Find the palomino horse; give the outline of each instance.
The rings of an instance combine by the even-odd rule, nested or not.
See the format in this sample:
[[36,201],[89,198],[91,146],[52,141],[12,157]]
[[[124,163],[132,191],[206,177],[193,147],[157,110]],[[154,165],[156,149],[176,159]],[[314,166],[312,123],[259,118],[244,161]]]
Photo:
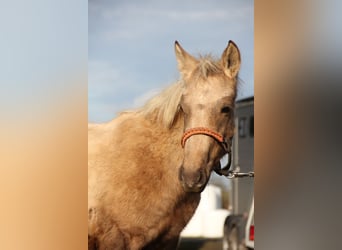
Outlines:
[[115,119],[105,124],[90,124],[88,134],[88,221],[88,249],[176,249],[180,233],[195,212],[200,199],[200,194],[206,185],[213,169],[221,175],[220,159],[230,150],[231,141],[234,131],[233,112],[236,95],[238,73],[240,66],[240,54],[236,45],[230,40],[220,59],[214,60],[210,55],[196,58],[187,53],[176,40],[175,51],[179,70],[181,74],[181,79],[150,100],[140,109],[123,113]]

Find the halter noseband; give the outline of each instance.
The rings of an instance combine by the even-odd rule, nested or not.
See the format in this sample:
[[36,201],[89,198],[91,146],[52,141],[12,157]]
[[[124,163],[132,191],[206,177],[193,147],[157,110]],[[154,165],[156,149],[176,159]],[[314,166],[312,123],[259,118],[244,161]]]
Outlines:
[[221,170],[220,163],[214,169],[215,172],[219,175],[223,175],[227,176],[229,175],[229,171],[231,164],[231,150],[230,148],[231,144],[231,140],[227,141],[222,135],[216,132],[204,127],[195,127],[197,128],[192,128],[185,131],[182,137],[181,142],[182,147],[184,148],[186,142],[191,136],[200,134],[209,136],[213,138],[220,143],[220,144],[228,155],[229,157],[227,165],[223,168]]

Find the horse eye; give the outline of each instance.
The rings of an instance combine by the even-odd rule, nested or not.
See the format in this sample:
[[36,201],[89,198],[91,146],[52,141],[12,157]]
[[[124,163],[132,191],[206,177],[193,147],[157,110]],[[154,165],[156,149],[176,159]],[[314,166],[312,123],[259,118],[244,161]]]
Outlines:
[[225,108],[224,106],[221,110],[221,113],[230,113],[231,109],[230,107],[226,106]]
[[187,112],[185,112],[185,110],[181,104],[179,107],[179,108],[186,116]]

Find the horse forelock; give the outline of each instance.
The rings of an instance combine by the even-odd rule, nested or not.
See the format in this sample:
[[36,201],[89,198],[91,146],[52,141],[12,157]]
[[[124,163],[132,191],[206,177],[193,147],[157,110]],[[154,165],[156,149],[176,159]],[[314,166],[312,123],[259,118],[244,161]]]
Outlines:
[[[222,61],[214,57],[210,54],[206,54],[208,55],[200,55],[199,57],[197,66],[191,75],[191,81],[195,84],[206,84],[209,77],[226,77],[225,74],[223,66]],[[237,74],[235,79],[236,81],[233,86],[236,94],[238,85],[243,81],[239,78],[239,74]]]
[[192,76],[204,78],[205,79],[209,76],[219,74],[223,74],[223,69],[221,64],[220,61],[215,59],[212,55],[208,54],[203,56],[201,55],[200,54],[197,67],[194,71]]

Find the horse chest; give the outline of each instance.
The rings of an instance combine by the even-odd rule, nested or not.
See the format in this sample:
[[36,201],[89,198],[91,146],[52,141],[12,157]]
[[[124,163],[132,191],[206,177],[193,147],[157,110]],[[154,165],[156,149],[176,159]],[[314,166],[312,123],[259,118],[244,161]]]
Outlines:
[[158,218],[157,223],[153,225],[149,225],[146,229],[144,238],[149,239],[143,249],[175,249],[177,245],[178,239],[181,232],[193,215],[198,205],[200,198],[200,194],[186,194],[185,198],[180,199],[178,203],[174,206],[173,210],[169,208],[168,212],[163,213],[159,214]]
[[199,203],[200,199],[200,194],[198,193],[190,193],[192,194],[187,194],[185,199],[181,202],[178,205],[175,209],[174,214],[174,218],[176,221],[183,222],[184,226],[186,225],[193,215]]

